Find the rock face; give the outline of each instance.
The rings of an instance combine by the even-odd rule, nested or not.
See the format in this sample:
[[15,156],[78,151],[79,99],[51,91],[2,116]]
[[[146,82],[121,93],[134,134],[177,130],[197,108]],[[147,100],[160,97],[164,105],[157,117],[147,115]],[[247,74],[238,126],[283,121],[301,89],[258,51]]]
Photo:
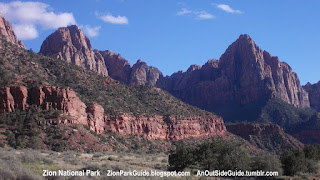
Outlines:
[[130,80],[130,84],[139,85],[150,85],[155,86],[157,82],[162,76],[162,74],[157,68],[148,66],[145,62],[143,62],[140,60],[138,60],[133,66],[131,71]]
[[130,63],[119,54],[113,52],[109,50],[105,51],[94,50],[96,54],[100,54],[103,58],[106,66],[108,70],[109,76],[116,80],[123,82],[127,84],[129,83],[129,79],[131,71],[131,68]]
[[262,149],[269,150],[267,151],[272,151],[278,154],[282,152],[283,150],[288,149],[302,149],[304,146],[301,142],[297,140],[290,135],[286,134],[283,130],[279,125],[271,124],[247,124],[242,123],[238,124],[233,124],[227,125],[227,130],[232,133],[237,135],[247,140],[252,144]]
[[309,96],[310,106],[315,109],[319,112],[320,112],[320,80],[318,83],[314,84],[308,83],[304,86],[303,87],[308,93]]
[[66,27],[60,28],[55,32],[46,38],[41,47],[40,52],[44,55],[49,56],[55,58],[61,59],[87,69],[96,71],[100,74],[106,76],[108,75],[114,79],[122,82],[126,84],[139,85],[155,85],[159,78],[162,77],[162,73],[156,68],[149,66],[145,63],[139,60],[131,69],[130,63],[119,54],[113,52],[109,50],[105,51],[95,50],[93,51],[90,41],[84,34],[76,25]]
[[209,109],[220,104],[232,103],[245,104],[265,99],[278,98],[297,107],[309,107],[309,102],[308,95],[301,86],[297,74],[293,72],[291,68],[288,64],[279,61],[277,57],[273,57],[267,52],[260,49],[248,35],[242,35],[233,43],[232,43],[221,57],[219,61],[215,60],[209,60],[204,66],[191,66],[187,72],[183,72],[176,73],[169,77],[164,78],[157,86],[168,91],[180,99],[191,104],[201,108]]
[[63,117],[60,122],[88,125],[91,129],[97,133],[101,133],[106,130],[117,133],[121,135],[141,135],[150,140],[158,139],[165,140],[179,140],[187,138],[206,138],[218,135],[224,135],[226,131],[223,120],[217,116],[211,115],[206,115],[195,117],[179,118],[167,116],[157,116],[153,117],[135,116],[124,114],[113,116],[104,115],[104,110],[101,105],[94,103],[91,105],[87,106],[78,98],[73,90],[69,88],[65,89],[53,86],[43,87],[36,87],[28,89],[25,87],[21,86],[19,87],[8,87],[0,88],[0,112],[13,112],[17,109],[24,110],[28,109],[31,105],[35,105],[45,110],[53,109],[63,111],[61,112],[69,117],[65,119]]
[[15,44],[21,48],[24,48],[25,50],[25,47],[22,41],[18,41],[17,37],[12,27],[9,22],[4,19],[0,13],[0,38],[2,38],[9,42],[13,44]]
[[122,135],[128,135],[137,134],[142,135],[148,139],[165,139],[174,141],[189,138],[206,138],[211,137],[217,135],[223,135],[227,132],[222,119],[214,116],[205,116],[193,117],[178,119],[174,117],[164,117],[160,116],[152,117],[136,117],[125,114],[116,117],[108,118],[107,123],[108,130],[109,130]]
[[108,75],[107,70],[101,57],[97,57],[96,59],[89,39],[85,36],[81,29],[80,29],[75,25],[66,27],[60,28],[55,32],[46,38],[41,47],[40,52],[44,55],[49,56],[55,58],[61,59],[87,69],[96,71],[103,75]]

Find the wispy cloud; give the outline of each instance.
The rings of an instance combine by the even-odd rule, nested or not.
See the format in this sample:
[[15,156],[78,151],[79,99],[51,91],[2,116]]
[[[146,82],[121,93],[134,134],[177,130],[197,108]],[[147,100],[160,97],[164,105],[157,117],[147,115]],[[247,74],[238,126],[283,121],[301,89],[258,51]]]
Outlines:
[[125,25],[129,23],[128,18],[126,16],[122,16],[118,15],[119,16],[113,16],[113,15],[109,13],[105,15],[100,15],[97,13],[96,12],[97,17],[105,22],[113,24],[123,24]]
[[188,14],[192,13],[192,11],[185,8],[182,8],[178,13],[177,11],[177,15],[181,15],[179,16]]
[[233,13],[242,14],[243,12],[239,10],[236,10],[232,8],[228,5],[224,4],[213,4],[217,6],[216,7],[228,13]]
[[56,13],[51,10],[52,8],[47,4],[39,2],[34,2],[30,1],[28,2],[15,1],[7,3],[0,3],[0,11],[5,18],[12,23],[17,35],[19,39],[25,40],[30,39],[34,39],[38,37],[38,33],[37,26],[39,26],[45,29],[52,29],[73,24],[77,24],[76,23],[75,19],[72,13]]
[[196,19],[201,19],[199,20],[206,19],[212,19],[216,17],[214,15],[209,13],[205,11],[198,11],[200,12],[195,12],[196,16],[197,15]]
[[85,34],[86,34],[90,37],[95,37],[99,35],[99,31],[101,28],[101,26],[92,27],[88,25],[84,25],[86,26],[80,27],[84,30]]
[[175,14],[179,16],[188,15],[192,15],[190,16],[197,20],[201,20],[212,19],[216,17],[212,14],[207,12],[208,11],[201,10],[203,11],[198,11],[192,10],[185,8],[180,8],[182,9]]

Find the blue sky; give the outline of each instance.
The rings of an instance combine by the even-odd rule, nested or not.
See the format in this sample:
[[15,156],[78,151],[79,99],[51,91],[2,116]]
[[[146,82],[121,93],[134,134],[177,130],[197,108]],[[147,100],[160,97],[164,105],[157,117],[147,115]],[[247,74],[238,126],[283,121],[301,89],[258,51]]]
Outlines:
[[320,1],[316,0],[303,1],[299,0],[210,0],[99,0],[84,0],[80,1],[70,0],[58,0],[52,1],[43,0],[39,1],[4,1],[0,2],[0,11],[6,19],[10,21],[19,36],[24,42],[27,48],[38,52],[44,39],[59,27],[71,24],[76,24],[81,27],[90,39],[94,49],[109,50],[119,53],[133,65],[139,58],[150,65],[156,67],[166,75],[170,75],[179,70],[185,70],[192,64],[202,65],[208,60],[214,58],[218,59],[230,44],[238,38],[240,34],[249,34],[259,47],[267,51],[281,60],[287,62],[299,76],[302,84],[309,82],[314,83],[320,80],[320,59],[319,55],[320,49]]

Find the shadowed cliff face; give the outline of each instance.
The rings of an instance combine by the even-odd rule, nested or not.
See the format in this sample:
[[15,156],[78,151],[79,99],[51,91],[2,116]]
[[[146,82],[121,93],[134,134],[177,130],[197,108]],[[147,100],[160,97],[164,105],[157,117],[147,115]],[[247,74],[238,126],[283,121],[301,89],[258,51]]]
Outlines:
[[305,86],[302,87],[308,92],[310,103],[310,107],[314,108],[315,109],[319,112],[320,112],[320,80],[318,83],[314,84],[307,83]]
[[9,22],[5,20],[2,16],[0,12],[0,38],[2,38],[6,40],[6,41],[16,45],[21,48],[25,49],[25,47],[22,41],[18,41],[17,37],[12,27]]
[[232,133],[237,135],[247,140],[252,144],[262,149],[273,152],[277,154],[281,154],[285,149],[301,149],[305,146],[303,144],[294,138],[290,135],[286,134],[283,130],[279,125],[271,124],[250,124],[240,123],[238,124],[233,124],[227,125],[227,130]]
[[62,123],[81,124],[89,126],[89,128],[99,134],[107,130],[122,135],[140,135],[151,140],[159,139],[164,140],[172,140],[174,141],[189,138],[207,138],[218,135],[222,136],[227,132],[222,118],[212,115],[207,115],[178,118],[180,117],[162,116],[147,117],[141,116],[135,116],[123,113],[115,116],[105,115],[103,107],[97,103],[87,106],[80,100],[72,89],[65,89],[57,87],[36,87],[28,89],[22,86],[20,87],[6,87],[0,88],[0,112],[15,112],[17,109],[24,110],[28,109],[32,104],[42,108],[44,110],[54,109],[55,110],[61,110],[67,117],[60,120]]
[[297,74],[292,71],[291,67],[287,64],[279,61],[277,57],[273,57],[267,52],[260,49],[248,35],[241,35],[235,42],[231,44],[219,60],[210,60],[204,65],[195,67],[194,65],[189,68],[187,72],[179,72],[162,80],[158,83],[160,87],[170,92],[180,99],[191,104],[201,108],[213,110],[218,105],[231,103],[240,104],[246,104],[259,101],[267,100],[271,98],[278,98],[297,107],[310,107],[309,102],[308,95],[301,86]]

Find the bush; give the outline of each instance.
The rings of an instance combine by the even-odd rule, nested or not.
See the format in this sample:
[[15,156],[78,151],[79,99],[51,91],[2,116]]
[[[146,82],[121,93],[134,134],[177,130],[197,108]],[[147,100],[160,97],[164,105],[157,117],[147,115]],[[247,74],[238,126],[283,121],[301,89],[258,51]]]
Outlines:
[[180,171],[184,170],[187,167],[195,163],[197,158],[196,157],[196,153],[195,149],[191,147],[184,144],[179,144],[176,148],[176,149],[175,153],[169,155],[169,159],[170,169]]
[[280,161],[277,157],[270,155],[265,155],[259,156],[259,155],[251,158],[251,170],[255,171],[256,170],[272,171],[276,171],[280,173],[278,174],[282,174],[281,162]]
[[169,155],[169,161],[170,169],[180,171],[195,164],[197,168],[205,170],[212,170],[216,169],[223,170],[250,170],[250,157],[246,150],[242,149],[237,143],[219,140],[211,142],[205,142],[201,144],[198,148],[195,148],[182,144],[177,147],[175,152]]

